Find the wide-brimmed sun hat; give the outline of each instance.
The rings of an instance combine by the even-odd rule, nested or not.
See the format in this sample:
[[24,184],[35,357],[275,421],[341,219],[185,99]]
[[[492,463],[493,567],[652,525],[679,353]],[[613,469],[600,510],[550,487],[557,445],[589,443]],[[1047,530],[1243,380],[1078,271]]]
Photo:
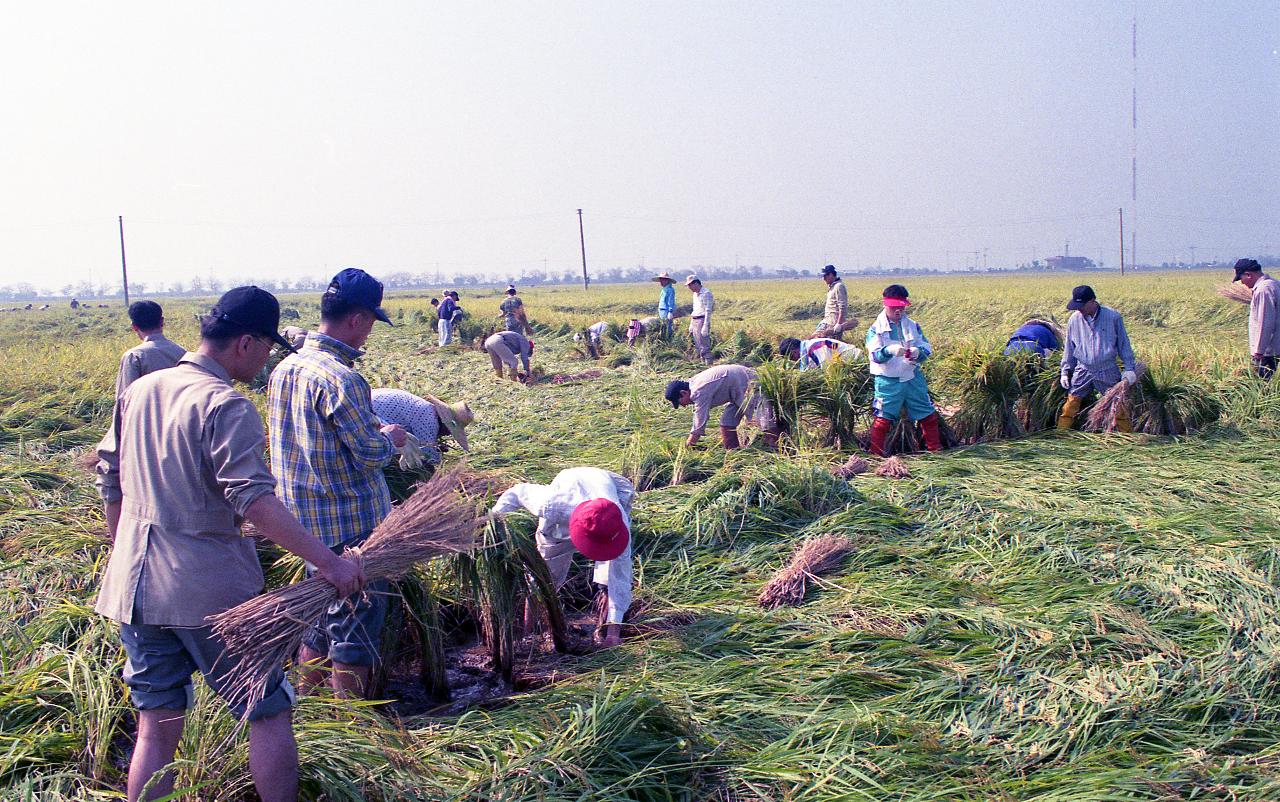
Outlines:
[[701,283],[700,278],[696,275],[692,274],[686,277],[685,286],[688,286],[696,282]]
[[659,281],[664,279],[669,281],[673,281],[669,273],[664,271],[651,278],[652,281]]
[[475,418],[468,404],[460,401],[448,404],[433,396],[427,395],[424,399],[432,404],[441,422],[463,451],[469,451],[465,429]]

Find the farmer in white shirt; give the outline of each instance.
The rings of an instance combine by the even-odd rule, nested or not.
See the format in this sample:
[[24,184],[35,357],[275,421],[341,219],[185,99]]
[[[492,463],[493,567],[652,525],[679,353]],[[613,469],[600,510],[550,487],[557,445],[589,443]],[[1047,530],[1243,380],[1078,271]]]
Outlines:
[[1277,365],[1277,357],[1280,353],[1280,283],[1265,273],[1259,263],[1252,259],[1239,259],[1235,265],[1235,281],[1239,281],[1252,291],[1249,321],[1249,338],[1251,359],[1255,374],[1264,379],[1269,379],[1274,375]]
[[[601,341],[609,326],[608,321],[598,321],[585,329],[586,335],[586,345],[591,358],[600,359],[600,347]],[[583,339],[582,333],[577,333],[574,337],[575,342]]]
[[695,275],[689,275],[686,280],[686,285],[693,294],[693,304],[690,323],[690,332],[699,357],[705,364],[712,364],[711,349],[711,315],[714,305],[714,300],[711,292],[703,286],[701,280]]
[[632,599],[632,572],[630,534],[630,515],[635,492],[634,485],[622,476],[597,468],[579,467],[560,471],[549,485],[519,483],[503,493],[490,513],[497,517],[521,508],[538,517],[537,548],[547,565],[554,584],[558,589],[566,581],[574,550],[595,561],[594,584],[604,586],[607,593],[607,607],[602,633],[597,631],[597,641],[604,647],[617,646],[621,639],[621,625]]

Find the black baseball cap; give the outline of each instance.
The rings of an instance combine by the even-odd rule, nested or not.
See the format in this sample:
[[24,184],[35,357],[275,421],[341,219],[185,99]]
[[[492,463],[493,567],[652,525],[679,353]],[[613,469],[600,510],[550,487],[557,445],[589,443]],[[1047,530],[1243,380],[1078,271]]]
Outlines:
[[1072,298],[1067,305],[1067,309],[1072,310],[1079,310],[1090,301],[1096,300],[1096,295],[1093,289],[1087,285],[1081,285],[1074,288],[1072,292]]
[[1235,263],[1234,268],[1235,274],[1234,281],[1239,281],[1245,272],[1262,272],[1262,267],[1256,260],[1247,258],[1242,258]]
[[829,265],[824,266],[821,272],[821,276],[832,275],[836,275],[837,271],[834,265],[827,264]]
[[678,408],[682,392],[689,390],[689,386],[688,382],[680,380],[673,380],[666,385],[664,397],[672,404],[673,408]]
[[247,333],[269,337],[279,346],[292,353],[297,351],[278,331],[280,318],[280,309],[278,301],[273,294],[256,286],[251,285],[233,288],[222,295],[209,313],[219,321],[231,324]]
[[383,284],[359,268],[348,268],[339,272],[332,280],[326,292],[347,303],[365,308],[372,312],[377,320],[392,325],[390,318],[380,305],[383,297]]

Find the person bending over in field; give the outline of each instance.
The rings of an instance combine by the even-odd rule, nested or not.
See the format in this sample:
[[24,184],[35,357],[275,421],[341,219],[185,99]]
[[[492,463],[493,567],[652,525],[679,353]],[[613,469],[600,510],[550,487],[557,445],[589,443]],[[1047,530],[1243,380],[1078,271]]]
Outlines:
[[687,381],[675,380],[666,385],[664,397],[675,407],[694,405],[693,424],[685,445],[694,446],[703,435],[712,409],[723,404],[725,408],[720,419],[720,431],[722,446],[727,450],[740,448],[737,428],[744,418],[757,425],[769,446],[776,447],[781,428],[776,413],[769,401],[759,391],[756,382],[756,373],[753,369],[737,365],[719,365],[704,370]]
[[[383,425],[396,424],[404,428],[412,438],[402,450],[401,467],[407,470],[418,467],[424,462],[431,465],[438,465],[447,446],[440,439],[451,435],[464,452],[469,450],[465,429],[474,418],[470,408],[464,401],[447,404],[430,394],[424,398],[400,389],[380,388],[372,390],[371,397],[373,412]],[[408,451],[411,446],[415,451]]]
[[828,288],[824,308],[824,316],[817,326],[812,336],[816,338],[833,338],[839,341],[845,332],[856,328],[856,320],[847,316],[848,308],[847,290],[833,265],[826,265],[823,269],[821,275]]
[[853,360],[862,354],[861,350],[854,346],[833,338],[817,337],[811,339],[801,340],[794,338],[784,338],[779,345],[779,353],[798,362],[799,369],[822,368],[836,359]]
[[1004,354],[1011,355],[1022,352],[1031,352],[1043,357],[1062,347],[1058,334],[1048,322],[1033,318],[1027,320],[1022,326],[1018,328],[1007,342]]
[[[365,580],[359,565],[333,554],[292,516],[274,494],[276,483],[264,460],[265,432],[255,405],[232,387],[232,380],[249,381],[265,363],[274,345],[290,347],[278,333],[279,304],[271,294],[254,286],[229,290],[200,322],[201,342],[196,351],[184,354],[177,366],[134,381],[119,405],[112,425],[118,436],[98,452],[106,469],[98,476],[113,545],[94,610],[118,623],[127,658],[123,676],[137,711],[137,740],[128,770],[127,799],[134,802],[154,775],[172,762],[183,731],[185,712],[193,705],[192,673],[200,670],[210,687],[228,702],[235,717],[249,719],[249,765],[260,799],[272,802],[297,799],[298,757],[290,716],[295,693],[279,668],[269,680],[265,697],[250,711],[233,697],[225,682],[231,661],[222,659],[225,647],[204,621],[261,593],[265,582],[252,539],[241,535],[240,519],[252,521],[260,535],[317,566],[317,572],[344,596],[358,592]],[[157,799],[173,792],[173,775],[168,773],[152,782],[146,798]]]
[[[536,540],[538,550],[547,565],[554,585],[558,590],[565,583],[575,550],[594,562],[593,582],[604,589],[608,597],[596,633],[597,642],[604,647],[617,646],[621,640],[621,625],[631,604],[633,571],[631,557],[630,518],[635,489],[631,482],[618,474],[592,467],[579,467],[560,471],[549,485],[519,483],[503,493],[490,513],[497,517],[522,509],[538,517]],[[526,608],[526,627],[531,629],[536,616],[531,605]]]
[[[268,392],[271,469],[278,479],[284,504],[336,554],[362,543],[391,510],[391,497],[382,472],[408,440],[406,431],[397,424],[383,425],[373,413],[370,386],[354,367],[376,321],[391,324],[381,305],[383,285],[360,269],[350,268],[338,272],[321,299],[320,328],[308,335],[300,352],[284,360],[272,373]],[[303,679],[304,690],[315,687],[322,681],[325,661],[332,665],[328,683],[341,695],[365,696],[370,674],[378,658],[388,585],[384,580],[370,584],[370,592],[336,601],[306,634],[299,652],[299,663],[307,664]]]
[[529,382],[531,368],[530,362],[534,347],[534,343],[522,334],[514,331],[503,331],[491,335],[484,343],[484,348],[489,354],[495,374],[499,379],[503,378],[503,369],[504,365],[509,369],[511,380],[523,383]]
[[[1068,322],[1065,347],[1061,365],[1060,385],[1069,393],[1060,412],[1057,428],[1064,430],[1072,428],[1076,415],[1094,392],[1105,393],[1121,380],[1131,385],[1137,382],[1135,357],[1121,316],[1117,311],[1099,304],[1095,293],[1089,285],[1076,286],[1066,308],[1074,311]],[[1129,412],[1122,404],[1116,414],[1116,430],[1123,432],[1131,431]],[[1123,364],[1123,374],[1117,364],[1117,359]]]
[[599,321],[586,328],[584,337],[582,332],[574,334],[574,341],[581,341],[585,339],[585,344],[589,354],[594,359],[599,359],[601,355],[600,347],[603,336],[607,331],[609,325],[607,321]]
[[932,349],[920,326],[907,315],[906,308],[911,305],[907,288],[893,283],[882,292],[882,311],[867,332],[866,345],[871,373],[874,380],[874,419],[872,427],[870,449],[872,454],[885,456],[888,436],[895,422],[904,409],[910,420],[919,422],[924,434],[926,449],[936,452],[942,449],[938,415],[930,397],[926,381],[919,365],[932,354]]
[[1239,281],[1252,291],[1248,329],[1251,359],[1255,374],[1264,379],[1271,379],[1277,368],[1277,358],[1280,354],[1280,283],[1262,271],[1260,264],[1254,259],[1239,259],[1234,266],[1235,276],[1234,281]]

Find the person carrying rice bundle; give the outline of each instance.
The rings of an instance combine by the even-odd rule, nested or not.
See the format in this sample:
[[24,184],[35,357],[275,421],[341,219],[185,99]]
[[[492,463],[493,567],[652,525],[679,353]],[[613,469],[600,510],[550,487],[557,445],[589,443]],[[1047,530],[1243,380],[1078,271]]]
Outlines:
[[[631,482],[618,474],[592,467],[578,467],[560,471],[549,485],[518,483],[502,494],[490,513],[499,516],[522,509],[537,517],[536,545],[558,590],[565,583],[575,550],[594,562],[593,583],[604,588],[607,595],[604,619],[596,635],[597,642],[606,648],[619,645],[621,638],[621,625],[631,604],[633,570],[631,557],[630,518],[635,489]],[[532,609],[526,608],[526,624],[532,624]]]
[[[383,425],[373,413],[370,387],[354,366],[376,322],[391,323],[382,306],[383,285],[361,269],[349,268],[338,272],[321,298],[320,328],[309,334],[300,352],[284,360],[272,373],[268,390],[271,470],[279,480],[282,500],[294,515],[337,554],[364,542],[391,510],[391,497],[382,471],[407,443],[407,432],[397,424]],[[332,665],[328,683],[340,694],[363,697],[378,656],[388,586],[385,580],[370,584],[370,592],[336,601],[308,632],[299,651],[299,662],[307,664],[303,684],[308,689],[322,682],[325,662]]]
[[1234,264],[1235,279],[1252,291],[1248,329],[1251,360],[1255,375],[1266,380],[1273,378],[1277,365],[1277,358],[1280,354],[1280,283],[1265,273],[1259,263],[1252,259],[1240,259]]
[[1059,336],[1048,322],[1033,318],[1027,320],[1022,326],[1017,329],[1007,342],[1004,354],[1009,356],[1022,352],[1031,352],[1043,357],[1062,347]]
[[[1098,304],[1094,290],[1089,285],[1081,285],[1074,288],[1068,308],[1073,311],[1068,323],[1064,352],[1061,364],[1060,384],[1069,394],[1060,412],[1057,428],[1061,430],[1071,429],[1076,416],[1086,401],[1096,392],[1104,394],[1122,380],[1131,386],[1137,382],[1135,356],[1121,316],[1116,310]],[[1132,430],[1128,409],[1123,407],[1117,410],[1115,429],[1126,433]],[[1123,366],[1123,374],[1117,364],[1118,360]]]
[[522,301],[517,295],[517,291],[514,285],[508,285],[506,289],[507,297],[500,303],[500,317],[502,317],[504,330],[525,334],[529,328],[526,312]]
[[895,284],[887,286],[882,294],[883,310],[867,332],[866,343],[870,369],[874,382],[874,419],[871,430],[870,449],[873,454],[886,456],[887,438],[904,407],[909,420],[919,422],[924,434],[926,448],[933,452],[941,451],[942,447],[938,415],[930,396],[925,378],[918,366],[932,354],[932,348],[919,325],[907,315],[906,308],[911,305],[908,290],[902,285]]
[[822,368],[835,359],[852,360],[861,355],[862,351],[856,347],[836,339],[825,337],[816,337],[811,339],[801,340],[794,338],[784,338],[779,345],[779,354],[798,361],[798,369]]
[[828,288],[824,308],[824,316],[817,326],[812,336],[816,338],[833,338],[840,340],[845,332],[853,329],[856,325],[856,320],[847,318],[848,304],[847,288],[839,277],[836,268],[832,265],[826,265],[820,274]]
[[126,655],[124,681],[137,710],[137,735],[126,786],[128,800],[139,799],[148,783],[147,799],[165,797],[173,791],[173,773],[151,779],[171,764],[183,733],[185,714],[195,703],[191,675],[199,670],[210,687],[228,702],[236,718],[249,720],[249,767],[260,797],[271,802],[297,799],[298,759],[290,712],[296,694],[278,665],[267,675],[263,698],[250,709],[230,685],[226,645],[205,621],[262,593],[265,581],[252,538],[242,536],[240,519],[252,521],[260,535],[317,566],[317,573],[344,595],[358,593],[365,580],[360,566],[331,552],[292,515],[275,495],[276,483],[264,459],[265,431],[255,405],[232,386],[232,380],[247,382],[263,367],[274,346],[290,348],[278,333],[279,305],[274,295],[248,285],[229,290],[200,322],[201,344],[172,367],[134,381],[119,406],[119,445],[99,452],[107,468],[98,484],[105,503],[112,549],[95,606],[96,612],[116,622]]
[[492,335],[485,340],[484,347],[490,357],[495,374],[499,379],[503,378],[503,365],[509,369],[511,380],[523,383],[528,382],[530,371],[530,361],[535,344],[522,334],[514,331],[502,331]]
[[676,409],[682,406],[694,405],[693,424],[685,445],[694,446],[705,433],[711,410],[722,404],[725,408],[720,419],[720,432],[722,445],[727,451],[741,447],[736,429],[744,418],[757,426],[770,446],[776,446],[780,430],[780,425],[775,410],[756,385],[756,373],[753,369],[738,365],[721,365],[706,369],[687,381],[675,380],[668,383],[663,397]]

